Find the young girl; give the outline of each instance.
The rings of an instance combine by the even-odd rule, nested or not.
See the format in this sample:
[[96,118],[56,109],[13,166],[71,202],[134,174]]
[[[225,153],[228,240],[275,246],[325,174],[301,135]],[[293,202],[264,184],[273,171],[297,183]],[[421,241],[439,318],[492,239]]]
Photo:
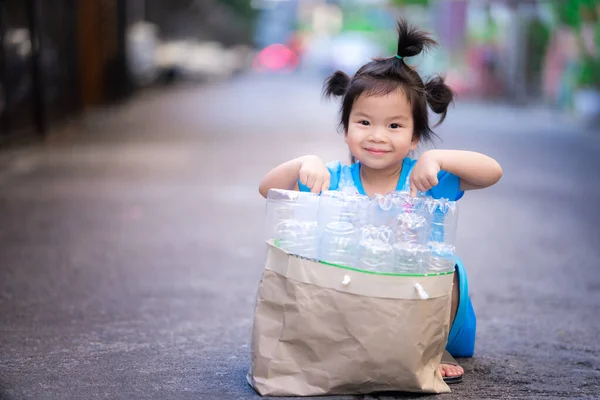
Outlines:
[[[318,192],[329,190],[347,190],[370,196],[397,190],[409,190],[414,197],[419,191],[436,198],[460,199],[466,190],[481,189],[493,185],[501,178],[502,168],[493,158],[474,152],[453,150],[427,150],[416,160],[407,157],[421,142],[431,140],[433,135],[428,118],[428,107],[441,117],[438,126],[444,119],[454,94],[439,76],[423,82],[417,71],[404,62],[405,58],[415,56],[436,44],[428,34],[400,20],[398,26],[399,37],[397,56],[373,60],[360,68],[352,78],[337,70],[325,83],[325,94],[342,98],[341,125],[353,162],[348,166],[337,161],[326,164],[316,156],[308,155],[283,163],[272,170],[261,180],[259,191],[265,198],[271,188]],[[468,285],[464,265],[457,261],[452,300],[451,329],[445,355],[440,368],[446,382],[461,381],[464,371],[452,357],[471,357],[474,351],[476,319],[468,293]]]

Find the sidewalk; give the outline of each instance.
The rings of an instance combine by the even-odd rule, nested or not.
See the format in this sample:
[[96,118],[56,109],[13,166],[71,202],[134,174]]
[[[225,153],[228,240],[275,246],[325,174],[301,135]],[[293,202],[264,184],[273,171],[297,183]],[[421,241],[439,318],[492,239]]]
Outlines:
[[[326,159],[348,159],[348,149],[336,128],[336,103],[320,103],[320,84],[282,80],[241,79],[226,85],[165,91],[138,97],[126,105],[94,114],[82,126],[84,130],[65,140],[0,153],[3,176],[0,181],[0,399],[158,399],[259,399],[246,383],[256,288],[264,268],[264,200],[258,193],[257,184],[268,169],[295,156],[314,153]],[[459,103],[440,130],[446,146],[483,151],[498,158],[506,174],[498,185],[480,192],[469,192],[461,202],[457,247],[468,270],[470,290],[478,321],[475,358],[461,361],[466,373],[465,380],[443,399],[568,398],[598,398],[600,276],[598,272],[600,160],[589,136],[560,132],[568,123],[547,121],[548,115],[485,105]],[[544,136],[553,126],[556,136]],[[350,395],[332,399],[352,400]]]

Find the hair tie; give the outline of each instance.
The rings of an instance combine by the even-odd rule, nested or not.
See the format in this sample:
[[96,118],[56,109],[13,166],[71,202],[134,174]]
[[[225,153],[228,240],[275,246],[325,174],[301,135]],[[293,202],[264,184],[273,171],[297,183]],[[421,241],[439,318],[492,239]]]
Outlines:
[[403,57],[399,55],[395,55],[396,58],[400,60],[404,59],[403,58]]

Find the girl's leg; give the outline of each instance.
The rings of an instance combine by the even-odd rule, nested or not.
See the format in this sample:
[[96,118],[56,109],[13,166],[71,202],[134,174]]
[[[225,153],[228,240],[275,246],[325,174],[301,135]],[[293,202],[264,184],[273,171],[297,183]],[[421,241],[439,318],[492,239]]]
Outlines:
[[[459,259],[455,270],[450,321],[451,329],[446,349],[453,357],[472,357],[474,349],[476,326],[476,320],[473,308],[468,293],[468,282],[464,266]],[[453,362],[442,362],[440,368],[442,375],[448,379],[457,378],[461,380],[465,370]]]
[[476,330],[476,318],[469,294],[468,281],[465,268],[461,260],[457,260],[456,271],[454,278],[451,317],[451,328],[446,349],[453,357],[472,357],[474,350]]

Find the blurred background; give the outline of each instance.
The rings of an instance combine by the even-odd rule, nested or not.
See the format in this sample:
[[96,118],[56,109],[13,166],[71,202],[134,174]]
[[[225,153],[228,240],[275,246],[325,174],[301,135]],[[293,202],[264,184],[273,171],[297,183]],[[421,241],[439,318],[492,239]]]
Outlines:
[[600,318],[600,211],[600,0],[525,1],[517,0],[0,0],[0,399],[158,398],[223,399],[257,398],[246,383],[255,296],[264,265],[264,201],[258,192],[258,182],[270,168],[295,157],[313,153],[325,160],[349,161],[348,149],[337,127],[339,103],[321,100],[323,78],[338,68],[351,74],[371,58],[396,53],[396,19],[400,16],[431,32],[441,45],[434,52],[407,60],[423,74],[444,73],[458,97],[443,125],[436,129],[438,147],[481,151],[499,160],[505,175],[493,188],[468,193],[460,202],[457,250],[468,270],[471,296],[478,318],[475,358],[461,361],[466,371],[465,381],[447,398],[600,398]]
[[0,4],[0,84],[1,137],[19,135],[26,131],[47,132],[52,125],[89,108],[108,104],[127,98],[146,88],[179,82],[210,82],[230,80],[241,74],[289,74],[289,80],[306,73],[323,77],[337,68],[352,73],[371,57],[390,56],[395,53],[395,21],[398,16],[406,16],[414,23],[431,31],[441,45],[437,51],[416,61],[423,73],[444,72],[461,99],[499,100],[520,104],[544,104],[585,119],[595,118],[600,112],[600,32],[598,4],[596,0],[548,1],[385,0],[98,0],[78,1],[2,0]]

